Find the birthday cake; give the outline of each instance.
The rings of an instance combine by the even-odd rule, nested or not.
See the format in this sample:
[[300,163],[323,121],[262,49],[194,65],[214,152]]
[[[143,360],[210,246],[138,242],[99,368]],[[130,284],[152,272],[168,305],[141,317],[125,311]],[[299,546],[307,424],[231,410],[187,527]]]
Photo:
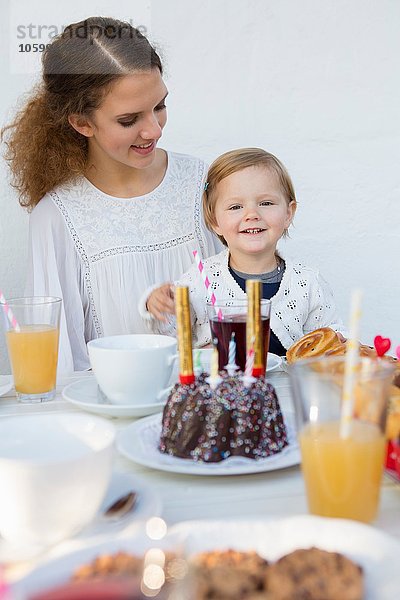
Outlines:
[[241,456],[253,459],[264,458],[280,452],[288,443],[286,428],[275,390],[262,376],[246,387],[241,376],[231,376],[222,371],[220,384],[214,390],[210,385],[205,374],[201,374],[193,384],[176,384],[171,392],[164,408],[159,448],[161,452],[177,457],[207,462],[219,462],[231,456]]
[[260,281],[247,280],[246,287],[248,302],[246,329],[250,343],[246,349],[246,362],[244,374],[239,371],[235,361],[235,342],[233,333],[229,343],[228,362],[224,371],[218,373],[219,359],[218,345],[223,344],[222,340],[213,339],[213,351],[209,377],[201,372],[203,368],[193,369],[193,364],[189,296],[189,288],[176,286],[175,293],[180,370],[179,381],[172,390],[164,407],[159,449],[163,453],[190,460],[214,463],[237,456],[253,459],[262,459],[278,453],[288,444],[287,433],[275,389],[267,382],[262,374],[265,370],[265,357],[262,340],[260,308],[261,288]]

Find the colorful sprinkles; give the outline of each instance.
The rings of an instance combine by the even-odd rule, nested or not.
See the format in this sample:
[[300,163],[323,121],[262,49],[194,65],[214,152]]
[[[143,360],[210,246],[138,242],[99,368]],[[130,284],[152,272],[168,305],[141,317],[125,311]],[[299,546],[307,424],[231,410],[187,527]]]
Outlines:
[[246,389],[240,377],[233,377],[222,371],[222,380],[216,389],[212,390],[203,373],[196,381],[189,385],[176,384],[171,393],[164,409],[159,450],[170,455],[202,462],[218,462],[232,456],[243,456],[254,459],[264,458],[280,452],[288,443],[286,429],[275,390],[262,376]]

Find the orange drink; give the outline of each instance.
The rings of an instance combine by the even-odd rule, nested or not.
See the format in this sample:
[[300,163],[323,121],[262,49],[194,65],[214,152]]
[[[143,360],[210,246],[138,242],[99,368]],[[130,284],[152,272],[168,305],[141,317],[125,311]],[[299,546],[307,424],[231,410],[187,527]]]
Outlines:
[[58,352],[58,343],[59,335],[58,328],[40,324],[22,326],[19,331],[9,330],[6,334],[9,353],[12,366],[15,388],[17,392],[37,394],[54,390],[56,383],[56,375]]
[[[386,361],[363,358],[355,365],[352,374],[354,380],[350,398],[355,397],[348,407],[343,399],[346,381],[344,358],[335,356],[299,361],[291,365],[290,376],[302,461],[302,468],[310,513],[327,517],[345,518],[368,522],[373,521],[377,515],[386,444],[385,433],[386,417],[390,385],[394,370],[393,365]],[[343,408],[350,408],[344,421]]]
[[58,358],[59,329],[62,299],[54,297],[48,297],[35,296],[12,299],[5,303],[4,296],[0,301],[0,312],[3,311],[5,316],[6,336],[9,356],[12,368],[17,399],[21,402],[30,403],[45,402],[54,399],[56,392],[56,378]]
[[340,437],[340,421],[307,424],[299,435],[302,458],[302,468],[306,485],[309,508],[311,513],[324,516],[348,518],[368,522],[374,519],[377,511],[385,450],[385,436],[377,425],[356,420],[352,426],[351,436],[344,439]]

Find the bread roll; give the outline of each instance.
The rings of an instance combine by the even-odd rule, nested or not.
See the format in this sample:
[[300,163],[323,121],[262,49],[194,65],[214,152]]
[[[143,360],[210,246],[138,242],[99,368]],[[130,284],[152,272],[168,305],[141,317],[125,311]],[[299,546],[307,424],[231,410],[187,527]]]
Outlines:
[[337,350],[340,354],[341,347],[345,344],[343,344],[335,331],[327,327],[323,327],[305,335],[292,345],[287,351],[286,356],[288,363],[292,363],[298,360],[306,358],[312,358],[321,356],[325,354],[329,351],[335,353]]

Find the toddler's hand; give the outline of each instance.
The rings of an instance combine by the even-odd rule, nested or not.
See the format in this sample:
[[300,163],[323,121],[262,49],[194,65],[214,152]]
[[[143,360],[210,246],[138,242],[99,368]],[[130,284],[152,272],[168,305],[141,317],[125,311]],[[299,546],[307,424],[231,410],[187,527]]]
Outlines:
[[166,314],[175,314],[175,307],[173,287],[170,283],[167,283],[154,290],[149,296],[146,303],[147,311],[157,319],[163,322],[167,322]]

